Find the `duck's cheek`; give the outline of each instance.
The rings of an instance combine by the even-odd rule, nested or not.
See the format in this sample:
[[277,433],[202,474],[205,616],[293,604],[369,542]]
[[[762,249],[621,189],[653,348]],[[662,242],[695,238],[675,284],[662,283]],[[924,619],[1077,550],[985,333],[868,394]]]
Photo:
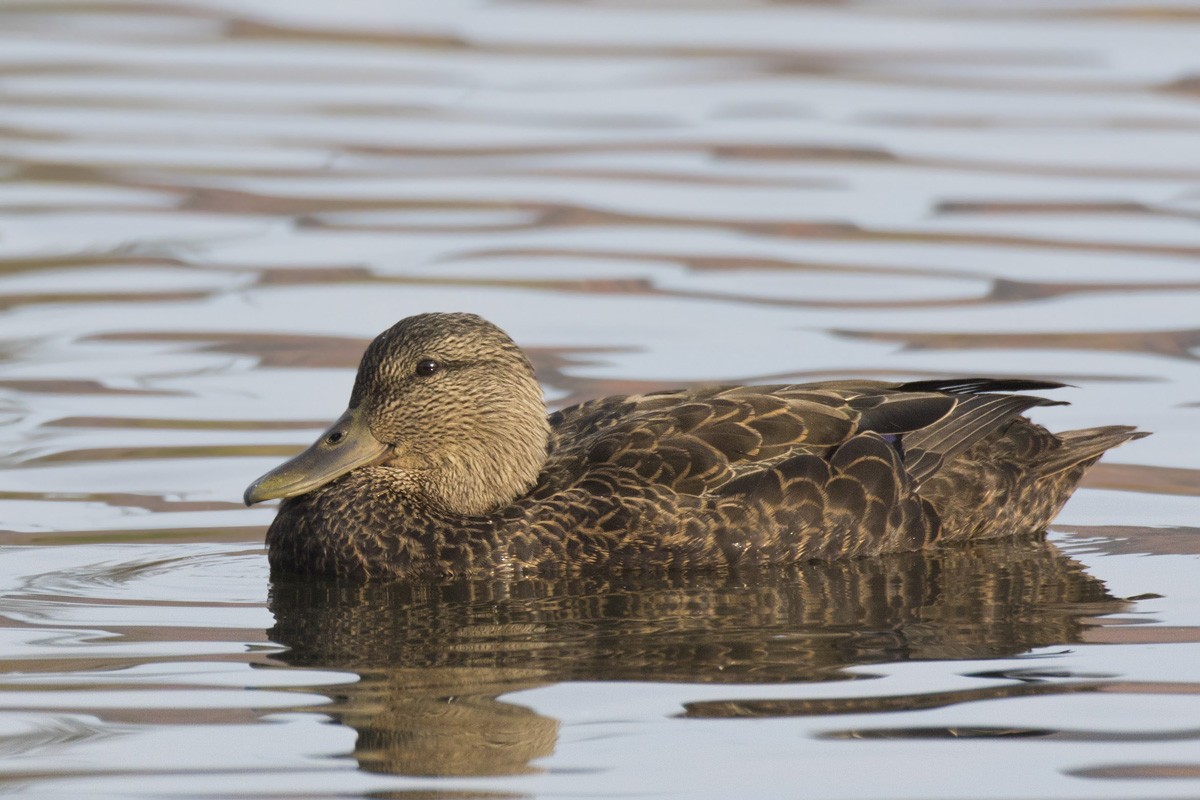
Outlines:
[[248,506],[269,499],[293,497],[312,491],[357,468],[382,463],[389,459],[392,449],[372,434],[360,409],[350,409],[312,445],[297,456],[262,476],[247,488],[243,498]]
[[416,472],[431,469],[432,463],[429,458],[402,444],[397,444],[392,446],[387,456],[377,463],[387,467],[412,472]]

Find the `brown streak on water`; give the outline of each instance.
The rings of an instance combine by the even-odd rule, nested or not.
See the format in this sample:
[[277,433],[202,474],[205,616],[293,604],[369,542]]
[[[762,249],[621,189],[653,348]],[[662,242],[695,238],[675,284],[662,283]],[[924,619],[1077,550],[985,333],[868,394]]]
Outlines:
[[1196,359],[1195,348],[1200,347],[1200,329],[1164,331],[1100,332],[974,333],[905,332],[901,333],[842,330],[836,331],[838,335],[855,338],[900,342],[908,349],[1000,349],[1004,348],[1031,349],[1103,350],[1155,354],[1187,359]]

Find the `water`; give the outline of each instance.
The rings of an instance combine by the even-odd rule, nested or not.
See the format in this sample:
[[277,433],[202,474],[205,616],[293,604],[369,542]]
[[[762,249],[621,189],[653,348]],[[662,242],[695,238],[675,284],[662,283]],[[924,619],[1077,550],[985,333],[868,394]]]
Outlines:
[[[46,797],[339,796],[1193,797],[1200,793],[1200,594],[1194,579],[1200,547],[1200,104],[1200,2],[845,3],[621,2],[67,3],[0,4],[0,417],[5,435],[0,510],[0,792]],[[504,326],[531,354],[553,406],[606,394],[690,383],[993,374],[1069,380],[1071,406],[1036,410],[1052,428],[1134,423],[1157,434],[1112,453],[1064,510],[1048,540],[736,576],[352,588],[270,582],[261,540],[273,510],[240,506],[244,485],[308,441],[343,408],[360,348],[399,317],[427,310],[473,310]]]

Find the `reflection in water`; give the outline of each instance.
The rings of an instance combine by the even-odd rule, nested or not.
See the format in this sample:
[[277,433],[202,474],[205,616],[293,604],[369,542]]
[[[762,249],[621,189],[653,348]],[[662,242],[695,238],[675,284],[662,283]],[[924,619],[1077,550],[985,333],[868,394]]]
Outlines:
[[[665,681],[685,683],[784,683],[850,679],[846,666],[909,660],[982,658],[1015,655],[1035,647],[1079,641],[1089,616],[1118,611],[1125,605],[1052,545],[1039,540],[988,544],[971,548],[834,563],[810,564],[750,574],[590,577],[561,580],[486,580],[439,585],[388,584],[355,586],[291,580],[274,583],[270,605],[277,621],[270,638],[292,648],[278,657],[289,665],[354,670],[363,680],[333,695],[332,715],[359,732],[355,755],[364,769],[404,775],[499,775],[529,771],[531,761],[554,752],[558,723],[527,708],[496,699],[503,694],[561,681]],[[687,716],[785,715],[805,712],[785,702],[773,713],[769,703],[689,703]],[[807,713],[836,713],[878,701],[823,701]],[[920,704],[920,698],[889,698],[890,705]]]

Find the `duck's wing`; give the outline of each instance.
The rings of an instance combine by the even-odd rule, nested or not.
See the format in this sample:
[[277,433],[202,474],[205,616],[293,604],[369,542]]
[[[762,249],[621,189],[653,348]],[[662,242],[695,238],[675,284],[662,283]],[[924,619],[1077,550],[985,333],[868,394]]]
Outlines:
[[825,455],[860,433],[871,432],[892,438],[930,427],[951,415],[961,402],[958,396],[938,392],[907,390],[896,384],[856,382],[853,386],[819,385],[732,387],[666,392],[603,399],[561,411],[551,417],[552,441],[548,470],[551,482],[561,488],[601,467],[617,467],[634,472],[645,482],[683,494],[702,495],[743,474],[760,471],[798,454]]
[[615,465],[635,471],[642,479],[687,494],[704,494],[739,476],[767,468],[797,454],[826,455],[858,434],[873,432],[886,438],[902,456],[905,471],[917,484],[935,474],[940,467],[1033,406],[1059,404],[1043,398],[1006,392],[1060,388],[1063,384],[1041,381],[960,378],[902,383],[859,380],[790,385],[716,387],[604,398],[552,414],[551,466],[561,473],[558,486],[600,465]]
[[666,565],[770,563],[866,555],[920,549],[940,536],[941,516],[923,495],[922,481],[943,481],[944,465],[959,465],[958,454],[1000,432],[1028,407],[1049,402],[1040,398],[988,392],[994,387],[1025,388],[1026,384],[971,379],[946,383],[891,384],[862,381],[763,387],[726,387],[611,398],[568,409],[553,416],[554,444],[541,485],[514,510],[540,548],[569,552],[569,560],[614,565]]

